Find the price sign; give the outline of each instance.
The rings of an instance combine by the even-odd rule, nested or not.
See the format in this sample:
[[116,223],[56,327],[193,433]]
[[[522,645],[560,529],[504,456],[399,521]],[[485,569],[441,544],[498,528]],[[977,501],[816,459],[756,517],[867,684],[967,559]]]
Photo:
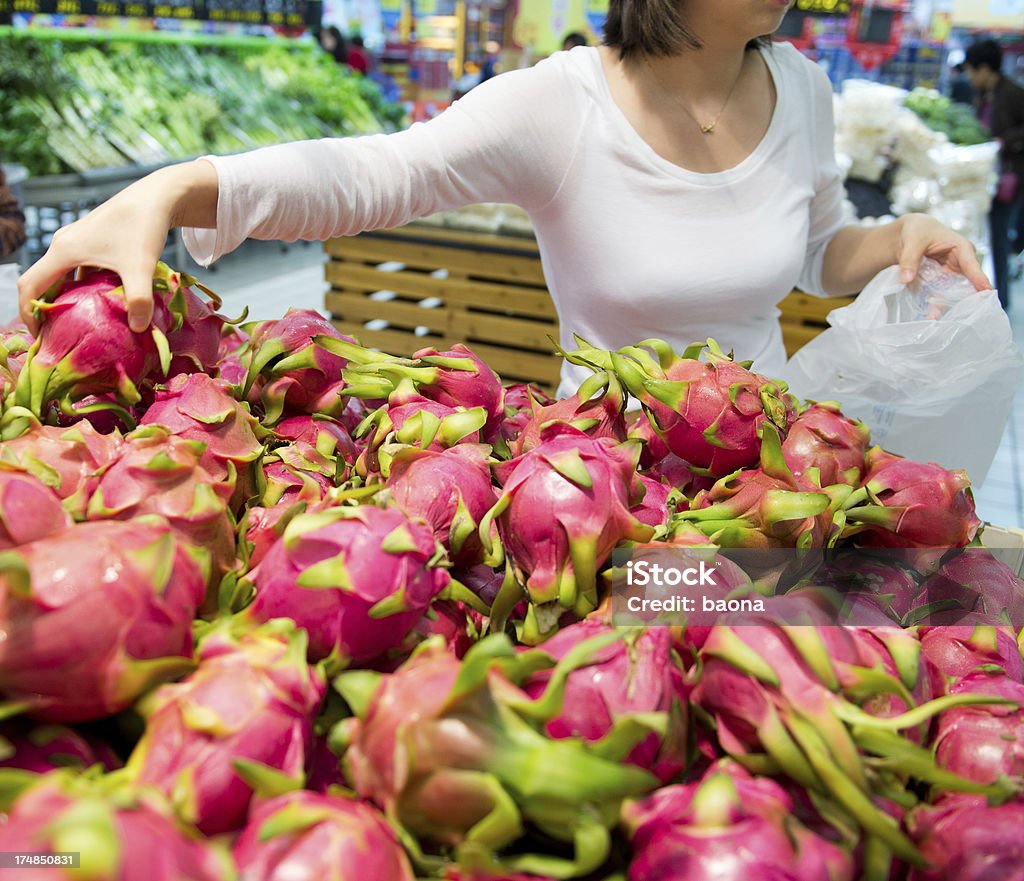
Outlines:
[[322,0],[0,0],[0,23],[10,20],[12,14],[34,15],[38,14],[61,15],[112,16],[134,18],[165,18],[181,20],[202,20],[234,22],[290,27],[316,26],[321,22]]
[[850,13],[851,9],[851,4],[850,0],[797,0],[793,7],[798,10],[812,14],[825,15],[845,15]]

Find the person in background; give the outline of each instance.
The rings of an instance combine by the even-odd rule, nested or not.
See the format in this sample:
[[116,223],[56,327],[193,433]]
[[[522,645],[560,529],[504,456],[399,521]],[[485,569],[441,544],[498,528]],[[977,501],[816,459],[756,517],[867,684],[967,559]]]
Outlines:
[[973,105],[974,101],[974,92],[969,79],[966,74],[966,67],[963,61],[951,67],[950,97],[952,101],[969,105]]
[[[324,239],[402,225],[415,218],[480,202],[514,202],[531,216],[565,349],[574,349],[573,332],[600,348],[614,349],[656,336],[680,351],[711,336],[768,375],[785,378],[786,355],[776,304],[794,288],[835,297],[859,291],[880,271],[896,264],[903,282],[913,281],[926,254],[982,289],[990,289],[970,241],[927,215],[911,214],[868,228],[849,224],[843,210],[843,180],[834,155],[833,91],[826,73],[789,44],[768,41],[790,6],[786,0],[610,0],[603,45],[556,52],[533,67],[501,73],[472,90],[437,117],[399,133],[295,142],[228,157],[207,157],[158,170],[127,188],[56,235],[48,251],[19,280],[19,297],[26,324],[38,326],[31,302],[80,264],[103,266],[122,275],[131,327],[143,331],[152,319],[152,274],[171,226],[184,226],[183,238],[197,262],[206,266],[248,238],[271,240]],[[558,397],[571,395],[592,372],[566,362]]]
[[317,36],[320,44],[324,51],[328,53],[339,64],[343,64],[347,63],[348,53],[348,48],[344,37],[338,28],[334,25],[321,29]]
[[357,34],[352,36],[349,43],[346,61],[349,67],[356,71],[366,76],[369,72],[371,67],[369,54],[366,50],[362,36]]
[[500,61],[499,54],[501,50],[500,44],[495,41],[491,40],[485,44],[485,57],[481,66],[480,76],[478,82],[483,82],[491,78],[500,72]]
[[562,44],[562,50],[567,51],[578,46],[588,46],[588,41],[585,35],[580,32],[571,32],[564,37]]
[[17,199],[7,184],[6,177],[0,165],[0,262],[12,257],[26,241],[25,224],[25,217],[19,206]]
[[1000,143],[999,162],[999,180],[989,216],[990,233],[995,282],[1000,301],[1005,306],[1009,305],[1010,256],[1018,254],[1024,249],[1024,242],[1015,236],[1011,242],[1011,231],[1019,230],[1018,217],[1024,206],[1024,90],[1002,74],[1002,50],[996,41],[986,40],[974,44],[967,49],[964,62],[969,80],[976,94],[975,106],[979,119]]

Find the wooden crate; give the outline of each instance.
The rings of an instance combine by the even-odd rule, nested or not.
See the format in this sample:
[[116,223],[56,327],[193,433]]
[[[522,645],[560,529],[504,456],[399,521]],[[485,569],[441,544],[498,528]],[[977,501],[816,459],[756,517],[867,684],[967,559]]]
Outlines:
[[325,243],[328,255],[326,308],[338,330],[358,338],[362,343],[403,357],[429,345],[443,349],[458,341],[467,344],[508,382],[531,381],[550,393],[557,387],[561,363],[553,341],[558,339],[557,316],[545,283],[537,243],[532,239],[412,225],[407,227],[335,239]]
[[787,355],[791,356],[828,326],[826,317],[833,310],[853,303],[853,297],[820,298],[795,290],[778,305],[781,311],[780,321]]

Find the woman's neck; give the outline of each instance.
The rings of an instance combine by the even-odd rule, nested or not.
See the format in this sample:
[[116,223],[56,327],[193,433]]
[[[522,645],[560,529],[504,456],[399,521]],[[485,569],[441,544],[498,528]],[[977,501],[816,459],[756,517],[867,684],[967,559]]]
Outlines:
[[665,57],[648,56],[637,61],[637,67],[642,68],[648,65],[658,80],[679,97],[696,96],[725,96],[732,91],[743,71],[748,54],[746,45],[713,46],[705,44],[701,49],[688,49],[677,55]]

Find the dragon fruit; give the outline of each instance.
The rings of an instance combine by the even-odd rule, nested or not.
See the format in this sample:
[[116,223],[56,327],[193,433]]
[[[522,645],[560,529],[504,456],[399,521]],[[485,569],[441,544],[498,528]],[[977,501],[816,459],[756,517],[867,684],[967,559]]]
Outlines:
[[288,616],[309,633],[309,660],[316,661],[332,656],[362,663],[400,645],[433,600],[451,581],[446,570],[437,567],[440,555],[430,527],[410,520],[398,510],[363,505],[354,507],[338,507],[294,517],[251,576],[257,596],[244,615],[258,622]]
[[283,777],[295,779],[301,786],[314,718],[326,692],[324,673],[306,663],[306,636],[287,620],[272,621],[251,631],[229,618],[204,638],[200,646],[198,668],[181,682],[162,686],[145,701],[146,731],[126,765],[139,786],[154,786],[172,800],[177,814],[209,835],[235,830],[243,826],[254,791]]
[[275,426],[274,434],[286,441],[303,442],[313,446],[321,455],[332,458],[340,457],[345,462],[354,463],[359,453],[359,449],[345,425],[329,417],[305,415],[286,417]]
[[282,536],[285,528],[293,517],[308,510],[316,510],[320,501],[319,494],[310,495],[300,492],[298,496],[290,496],[271,508],[253,506],[248,508],[240,525],[240,531],[247,545],[247,553],[243,555],[250,570],[255,569],[270,549]]
[[[301,500],[321,501],[328,494],[334,482],[314,466],[310,468],[296,468],[283,461],[265,460],[262,469],[265,486],[261,499],[264,506],[273,508],[283,504],[287,506]],[[302,458],[309,462],[302,452],[292,449],[293,458]],[[307,446],[307,452],[313,450]]]
[[[522,456],[498,466],[495,470],[503,489],[497,502],[481,523],[480,534],[486,548],[491,545],[490,523],[497,521],[503,547],[520,582],[535,605],[550,604],[575,611],[581,617],[598,607],[597,574],[616,546],[624,540],[648,541],[655,531],[638,520],[629,511],[631,485],[640,449],[634,441],[617,445],[609,439],[594,439],[568,424],[555,423],[542,431],[541,444]],[[531,613],[541,633],[550,629],[531,607]]]
[[[552,685],[542,698],[532,702],[518,686],[544,656],[533,652],[518,653],[501,633],[476,644],[461,663],[443,648],[425,648],[395,673],[375,683],[363,670],[341,675],[335,683],[358,717],[341,723],[337,732],[351,745],[344,756],[348,775],[359,795],[379,805],[391,820],[419,839],[456,847],[470,844],[475,852],[493,852],[520,838],[526,822],[559,841],[580,843],[573,860],[558,860],[562,877],[585,875],[602,864],[609,851],[608,828],[615,822],[622,798],[644,794],[657,786],[657,780],[646,772],[618,762],[648,730],[625,731],[603,750],[574,738],[552,741],[539,730],[562,703],[558,688],[568,671],[615,638],[615,634],[578,646],[552,675]],[[534,871],[539,861],[550,867],[552,859],[525,854],[502,861],[512,871]]]
[[814,575],[815,584],[825,587],[830,587],[848,596],[853,593],[870,595],[878,601],[878,607],[900,622],[907,615],[921,591],[913,570],[904,566],[895,558],[868,556],[863,550],[837,555],[828,560]]
[[336,339],[358,348],[354,340],[339,333],[330,322],[314,310],[290,308],[281,319],[259,323],[252,328],[250,342],[252,355],[244,390],[251,403],[263,402],[266,423],[272,424],[278,421],[286,409],[297,412],[339,416],[348,402],[339,395],[345,385],[341,374],[348,361],[317,344],[313,340]]
[[11,700],[24,702],[36,718],[46,721],[71,722],[101,718],[129,707],[139,695],[161,680],[185,673],[192,665],[192,621],[205,592],[203,573],[174,537],[169,523],[156,518],[126,522],[96,522],[80,524],[2,555],[0,573],[0,687]]
[[645,410],[627,412],[627,436],[642,441],[643,449],[639,462],[641,468],[645,470],[652,468],[665,459],[669,454],[669,449],[654,428]]
[[249,334],[235,325],[224,325],[218,349],[216,372],[216,376],[223,381],[240,389],[244,386],[249,371]]
[[235,502],[245,501],[255,490],[254,481],[248,479],[249,467],[264,451],[257,432],[263,432],[246,406],[231,397],[228,384],[203,374],[174,376],[166,388],[157,390],[154,402],[148,409],[140,425],[162,425],[178,436],[207,444],[200,465],[221,480],[226,479],[230,472],[229,462],[237,472],[238,480]]
[[[819,402],[806,407],[790,426],[782,448],[786,464],[796,477],[807,477],[821,487],[840,483],[858,487],[863,477],[870,433],[865,423],[843,416],[835,402]],[[811,475],[812,469],[816,469],[816,476]]]
[[234,489],[233,469],[229,470],[228,480],[219,480],[201,465],[205,450],[205,444],[171,434],[162,426],[148,425],[126,436],[117,458],[100,477],[89,501],[87,515],[90,520],[130,520],[145,514],[158,514],[169,522],[176,535],[207,557],[209,587],[214,588],[226,573],[234,568],[236,559],[235,526],[227,508]]
[[648,526],[657,527],[666,525],[671,517],[674,505],[671,500],[673,492],[671,487],[666,484],[638,472],[634,477],[633,486],[634,502],[629,510],[637,520]]
[[955,707],[943,713],[938,720],[933,746],[939,765],[965,778],[985,784],[994,783],[1001,777],[1024,778],[1024,685],[1001,674],[974,671],[950,687],[949,694],[983,694],[1006,700],[1005,704]]
[[819,547],[832,545],[840,535],[835,523],[837,504],[844,500],[845,494],[839,493],[834,497],[803,480],[793,476],[783,459],[779,434],[768,424],[762,433],[759,468],[740,471],[721,479],[709,490],[697,493],[688,510],[676,515],[679,520],[692,522],[714,542],[722,547]]
[[[623,639],[595,653],[586,664],[569,673],[562,710],[546,725],[546,732],[553,738],[580,737],[592,744],[613,732],[616,722],[635,714],[665,713],[666,731],[663,737],[653,733],[636,745],[626,758],[627,763],[649,770],[665,784],[686,767],[688,690],[685,685],[682,667],[672,649],[672,636],[667,627],[629,629]],[[557,660],[562,660],[579,644],[596,636],[613,632],[612,628],[596,620],[589,619],[561,630],[543,644],[543,651]],[[539,698],[550,681],[550,670],[531,675],[523,689],[533,698]]]
[[811,831],[796,819],[794,802],[781,786],[768,778],[754,777],[730,760],[715,763],[698,782],[666,787],[641,801],[628,803],[623,812],[624,824],[632,840],[635,856],[629,870],[629,881],[747,881],[751,879],[785,879],[789,881],[853,881],[854,865],[850,854]]
[[424,520],[432,529],[435,537],[448,552],[455,564],[471,566],[483,561],[484,551],[479,535],[479,523],[496,502],[489,465],[489,448],[483,445],[460,444],[442,451],[406,448],[399,451],[392,459],[386,485],[392,495],[395,504],[411,518]]
[[62,770],[46,775],[19,796],[0,831],[0,847],[4,851],[45,855],[64,852],[77,852],[80,856],[80,869],[41,865],[19,874],[37,881],[69,881],[80,878],[114,881],[223,881],[231,876],[227,858],[209,843],[199,840],[194,832],[181,828],[163,801],[151,793],[130,794],[113,790],[104,779]]
[[[748,362],[736,362],[712,340],[691,346],[680,357],[662,340],[651,339],[613,353],[605,352],[587,346],[566,356],[571,362],[614,371],[624,387],[640,400],[654,428],[670,451],[710,476],[725,477],[740,468],[756,465],[759,457],[761,428],[772,423],[784,434],[796,414],[796,402],[784,385],[750,371]],[[699,358],[706,347],[706,360]]]
[[919,807],[910,813],[908,823],[911,834],[919,844],[927,866],[911,868],[908,881],[1024,881],[1024,838],[1020,835],[1024,824],[1024,802],[1013,802],[994,807],[988,805],[983,797],[961,795],[947,798],[934,807]]
[[980,525],[975,509],[969,478],[965,471],[949,471],[934,463],[923,463],[901,458],[874,446],[868,453],[866,460],[868,471],[864,486],[851,496],[847,504],[846,518],[848,523],[843,537],[854,536],[861,545],[901,548],[907,547],[946,548],[964,547],[974,539]]
[[922,582],[919,594],[912,605],[912,616],[915,621],[925,622],[929,615],[942,611],[978,612],[1002,619],[1016,631],[1024,627],[1024,581],[1016,577],[1013,571],[984,548],[970,547],[944,561],[937,572]]
[[1024,665],[1014,632],[1006,625],[923,626],[920,630],[920,638],[923,652],[936,666],[942,675],[952,680],[960,680],[974,672],[988,670],[1000,670],[1016,682],[1024,683]]
[[[174,321],[167,335],[168,345],[173,356],[167,373],[171,376],[192,372],[212,373],[217,369],[226,321],[216,311],[222,304],[219,298],[211,291],[188,276],[180,276],[178,281],[170,281],[168,292],[171,296],[169,305]],[[212,306],[196,294],[192,287],[197,287],[211,299]]]
[[[105,270],[92,271],[78,280],[65,283],[54,300],[36,304],[43,318],[38,337],[29,352],[26,365],[18,377],[16,404],[42,417],[46,403],[53,400],[74,400],[89,394],[116,393],[121,405],[134,404],[141,399],[139,387],[146,382],[170,375],[173,357],[167,335],[180,330],[188,308],[183,291],[194,279],[174,272],[163,264],[158,264],[154,280],[154,314],[152,326],[146,332],[134,333],[128,326],[125,294],[118,275]],[[180,347],[176,353],[182,368],[192,354]],[[183,338],[177,341],[185,345],[189,341]]]
[[0,470],[0,550],[16,547],[44,538],[67,528],[72,524],[71,518],[62,506],[59,497],[47,486],[32,474],[13,470]]
[[541,441],[542,429],[553,422],[564,422],[595,438],[606,437],[619,442],[626,440],[627,432],[624,416],[626,397],[618,381],[613,374],[606,371],[595,375],[586,380],[574,395],[545,406],[536,407],[532,417],[523,427],[519,435],[508,447],[513,457],[518,456],[536,447]]
[[373,352],[351,344],[327,338],[316,340],[329,351],[349,358],[352,363],[345,371],[347,393],[363,399],[391,399],[397,391],[403,395],[415,393],[446,408],[481,409],[484,415],[484,437],[495,437],[504,417],[503,390],[500,379],[479,357],[463,344],[457,342],[450,351],[440,352],[433,348],[426,348],[415,352],[410,360]]
[[495,442],[502,440],[508,446],[520,435],[533,416],[536,409],[555,403],[552,399],[534,385],[518,383],[507,386],[504,391],[503,400],[504,417],[499,428],[499,438],[494,438]]
[[353,881],[357,878],[384,881],[413,881],[413,873],[405,854],[393,831],[378,811],[364,803],[340,796],[307,792],[293,792],[278,797],[254,809],[233,850],[236,863],[245,881]]
[[0,768],[12,768],[42,774],[65,767],[71,767],[82,770],[100,763],[109,772],[123,765],[108,745],[95,739],[90,739],[70,728],[56,725],[25,726],[16,724],[10,724],[0,732]]

